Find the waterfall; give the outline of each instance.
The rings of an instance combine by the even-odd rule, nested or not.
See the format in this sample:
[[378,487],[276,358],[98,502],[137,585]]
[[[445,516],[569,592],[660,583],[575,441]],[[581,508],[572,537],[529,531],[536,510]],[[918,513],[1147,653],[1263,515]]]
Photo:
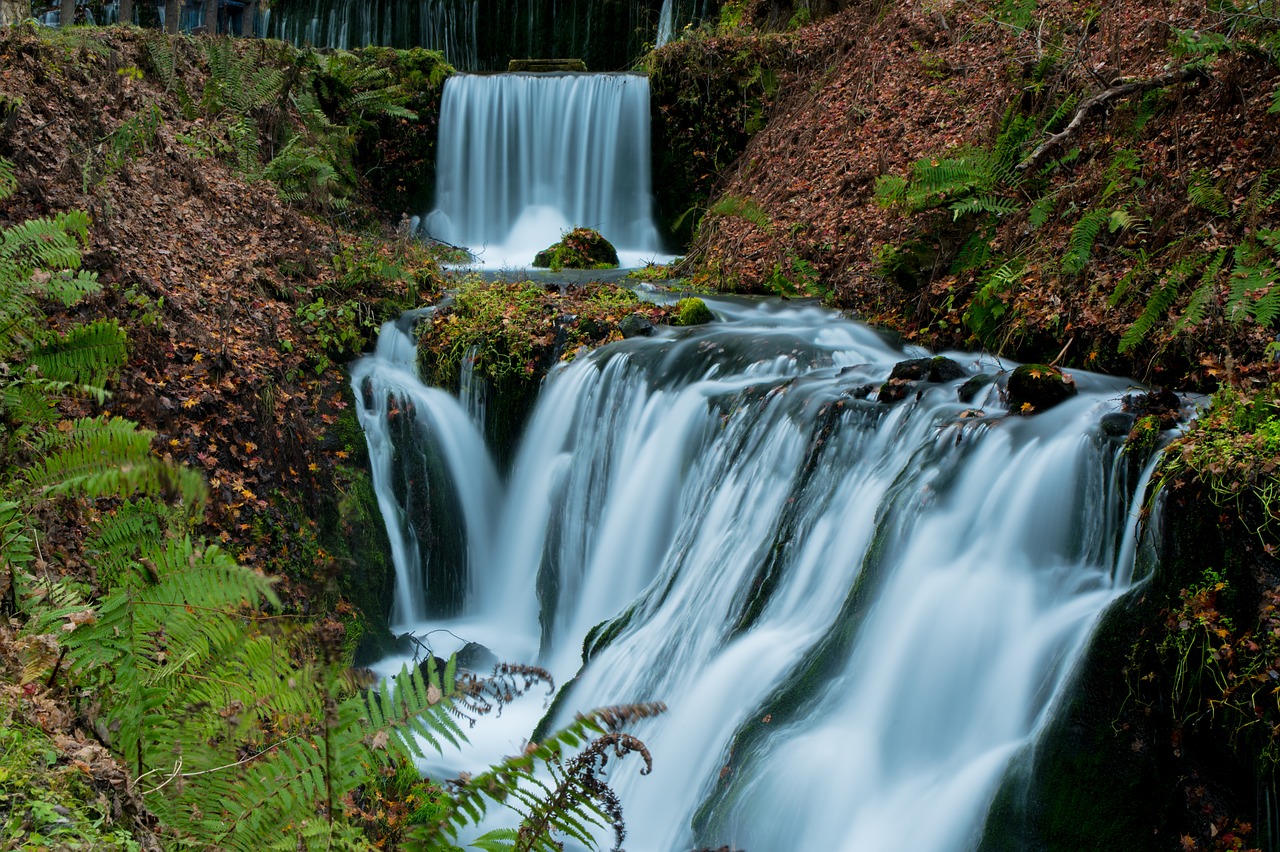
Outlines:
[[674,30],[673,9],[674,0],[664,0],[660,13],[655,47],[661,47],[673,41]]
[[565,230],[579,226],[597,229],[617,247],[624,265],[638,265],[660,251],[652,216],[649,139],[649,87],[647,77],[631,74],[508,74],[491,76],[461,75],[446,80],[441,113],[436,208],[423,222],[429,236],[472,249],[486,268],[528,267],[537,252],[557,241]]
[[[725,844],[755,852],[904,849],[951,852],[973,848],[1005,769],[1051,717],[1099,614],[1131,584],[1137,501],[1145,477],[1097,423],[1120,405],[1126,382],[1078,372],[1079,396],[1033,417],[1010,416],[993,385],[971,404],[958,400],[958,382],[927,384],[896,406],[874,402],[875,390],[904,354],[868,328],[813,308],[754,306],[710,299],[722,322],[610,344],[550,376],[523,440],[508,483],[497,487],[476,430],[457,400],[416,384],[404,356],[381,350],[354,368],[379,496],[392,536],[403,536],[408,508],[397,502],[385,457],[399,453],[380,424],[382,396],[414,400],[422,429],[433,428],[459,492],[469,546],[467,597],[451,618],[418,624],[418,633],[443,625],[512,659],[536,649],[561,684],[577,675],[558,721],[592,706],[661,699],[671,709],[637,730],[654,754],[655,772],[644,778],[625,765],[611,775],[627,810],[630,849],[665,852]],[[531,716],[513,713],[490,760],[517,747]],[[989,358],[951,353],[971,373],[999,368]],[[412,587],[424,569],[399,560],[396,570],[414,575],[396,587]]]
[[404,48],[421,47],[440,51],[455,67],[478,68],[477,29],[478,16],[475,0],[375,0],[371,2],[353,2],[349,0],[288,0],[270,11],[266,28],[269,36],[301,45],[345,49],[376,45]]

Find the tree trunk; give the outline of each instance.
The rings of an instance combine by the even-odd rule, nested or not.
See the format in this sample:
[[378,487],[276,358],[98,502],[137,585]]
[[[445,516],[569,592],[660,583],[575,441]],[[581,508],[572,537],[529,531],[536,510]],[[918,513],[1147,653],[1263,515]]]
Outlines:
[[118,22],[126,24],[132,24],[134,15],[134,5],[133,0],[120,0],[119,7]]
[[181,8],[180,0],[166,0],[165,9],[165,19],[164,28],[167,33],[176,35],[179,31]]
[[71,27],[75,22],[76,0],[61,0],[61,8],[59,20],[59,27]]
[[16,25],[31,16],[31,12],[29,0],[0,0],[0,27]]
[[240,34],[245,37],[252,37],[256,35],[255,27],[258,4],[257,0],[250,0],[244,6],[242,14]]
[[218,30],[218,0],[205,0],[205,4],[203,28],[205,33],[211,35],[217,34]]

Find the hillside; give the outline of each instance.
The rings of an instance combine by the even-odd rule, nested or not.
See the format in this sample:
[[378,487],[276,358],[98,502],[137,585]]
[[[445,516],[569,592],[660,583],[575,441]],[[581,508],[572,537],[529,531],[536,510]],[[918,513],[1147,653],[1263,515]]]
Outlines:
[[[934,348],[965,345],[1024,360],[1050,360],[1072,340],[1062,362],[1178,387],[1211,389],[1226,370],[1265,380],[1274,315],[1268,289],[1277,276],[1270,229],[1278,223],[1275,87],[1274,20],[1228,4],[1113,2],[1089,8],[1051,2],[903,4],[857,3],[801,31],[758,39],[729,29],[711,47],[729,66],[749,49],[759,67],[777,74],[773,88],[755,95],[766,118],[736,161],[725,162],[688,262],[713,287],[750,292],[787,291],[826,294],[831,302]],[[678,44],[668,48],[678,62],[696,48]]]

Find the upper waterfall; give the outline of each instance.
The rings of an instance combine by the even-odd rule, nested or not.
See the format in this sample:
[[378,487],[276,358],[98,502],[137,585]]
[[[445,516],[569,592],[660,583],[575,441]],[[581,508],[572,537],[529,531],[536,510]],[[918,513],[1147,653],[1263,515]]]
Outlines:
[[441,112],[436,208],[422,225],[431,237],[470,248],[486,267],[528,267],[536,252],[557,241],[565,230],[580,226],[598,230],[617,247],[624,265],[638,265],[661,251],[652,215],[648,78],[635,74],[563,74],[458,75],[446,81]]

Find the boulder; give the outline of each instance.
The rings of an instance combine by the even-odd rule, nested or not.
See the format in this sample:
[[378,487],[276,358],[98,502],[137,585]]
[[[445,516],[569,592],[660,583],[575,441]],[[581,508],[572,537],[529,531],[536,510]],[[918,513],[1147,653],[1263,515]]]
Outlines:
[[1100,429],[1103,435],[1110,437],[1127,438],[1137,419],[1135,414],[1123,412],[1113,412],[1103,416],[1100,422]]
[[641,336],[649,336],[653,335],[654,324],[646,315],[634,311],[619,322],[618,327],[624,338],[631,338]]
[[461,668],[476,672],[491,670],[499,661],[498,656],[485,646],[476,642],[467,642],[457,653],[457,664]]
[[1012,413],[1026,415],[1041,412],[1053,407],[1076,395],[1078,391],[1073,380],[1056,367],[1038,364],[1028,364],[1016,368],[1010,376],[1006,387],[1009,409]]
[[536,255],[532,265],[537,268],[564,269],[589,269],[616,268],[619,262],[616,250],[604,237],[594,230],[583,228],[575,228],[562,236],[561,240]]
[[980,392],[990,385],[997,382],[997,378],[990,374],[983,373],[971,377],[958,388],[958,397],[961,402],[970,403],[974,401]]
[[944,356],[937,356],[930,358],[909,359],[897,363],[891,372],[890,379],[924,380],[935,383],[953,381],[966,375],[965,369],[957,362]]
[[714,320],[714,315],[702,299],[695,297],[690,297],[679,300],[675,306],[674,325],[689,326],[705,324]]

